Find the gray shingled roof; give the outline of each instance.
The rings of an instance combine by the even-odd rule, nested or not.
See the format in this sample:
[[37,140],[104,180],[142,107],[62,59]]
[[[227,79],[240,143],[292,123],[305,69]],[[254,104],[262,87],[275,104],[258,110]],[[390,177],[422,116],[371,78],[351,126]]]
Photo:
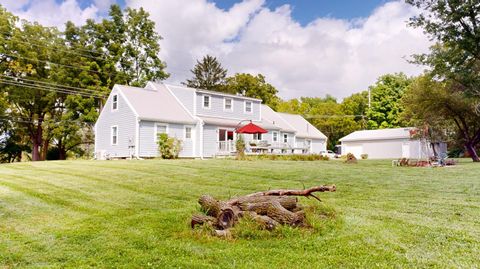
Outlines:
[[285,132],[289,132],[293,133],[296,132],[296,129],[286,121],[276,112],[272,110],[269,106],[265,105],[261,105],[261,115],[262,121],[268,123],[273,126],[276,127],[275,129],[281,130]]
[[196,120],[187,111],[165,87],[163,84],[153,83],[149,83],[146,88],[142,88],[119,85],[115,86],[125,97],[132,108],[140,119],[176,123],[196,124]]
[[386,129],[370,130],[366,130],[356,131],[338,140],[342,142],[355,141],[365,141],[374,140],[397,139],[410,139],[410,130],[414,128],[408,127],[406,128],[396,128]]
[[300,115],[283,113],[278,113],[282,118],[297,131],[296,134],[297,137],[305,138],[320,139],[327,139],[327,137],[320,131],[301,116]]

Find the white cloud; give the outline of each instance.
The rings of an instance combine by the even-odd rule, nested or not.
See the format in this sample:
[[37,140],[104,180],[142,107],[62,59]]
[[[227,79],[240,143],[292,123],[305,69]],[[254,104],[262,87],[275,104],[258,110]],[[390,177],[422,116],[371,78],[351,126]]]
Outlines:
[[165,38],[162,42],[162,58],[167,62],[169,71],[172,75],[170,81],[178,83],[191,75],[188,70],[193,67],[195,61],[207,53],[217,56],[230,73],[241,72],[261,73],[266,75],[267,79],[280,90],[280,95],[285,98],[304,96],[323,96],[328,93],[341,98],[365,89],[384,73],[403,72],[411,76],[421,72],[423,68],[407,63],[405,57],[426,51],[430,44],[427,37],[420,30],[407,27],[405,22],[418,11],[399,1],[389,2],[379,7],[368,17],[349,21],[330,18],[320,18],[303,27],[292,18],[290,5],[285,5],[273,10],[268,9],[262,1],[245,1],[225,11],[204,0],[132,0],[127,4],[134,7],[142,6],[149,11],[156,23],[158,32]]
[[4,0],[0,0],[0,4],[4,5],[8,10],[22,19],[25,19],[31,21],[36,21],[46,26],[54,26],[63,27],[64,23],[70,20],[76,24],[83,24],[88,19],[94,19],[98,18],[97,13],[99,12],[99,8],[93,4],[83,9],[80,6],[76,0],[66,0],[58,3],[54,0],[21,0],[17,1]]
[[[412,54],[425,52],[430,44],[427,37],[420,30],[407,27],[406,22],[410,16],[416,14],[416,10],[400,1],[389,2],[377,8],[369,17],[352,20],[343,20],[331,18],[319,18],[305,26],[301,25],[292,18],[290,5],[285,5],[272,10],[266,7],[264,0],[245,0],[224,11],[207,0],[127,0],[127,5],[135,8],[142,7],[146,9],[156,23],[157,31],[165,38],[161,42],[161,58],[167,62],[168,70],[172,75],[169,81],[178,83],[191,76],[189,71],[198,59],[208,53],[217,56],[230,73],[240,72],[261,73],[267,76],[268,81],[278,88],[282,97],[287,98],[303,96],[323,96],[328,93],[338,97],[344,97],[367,88],[381,75],[394,72],[403,72],[412,75],[420,73],[423,68],[407,63],[404,58]],[[112,0],[95,0],[89,7],[81,9],[75,0],[67,0],[59,4],[52,0],[18,0],[14,3],[7,0],[0,1],[16,14],[24,18],[37,20],[48,25],[61,25],[68,19],[80,24],[87,18],[98,18],[99,14],[103,14]]]

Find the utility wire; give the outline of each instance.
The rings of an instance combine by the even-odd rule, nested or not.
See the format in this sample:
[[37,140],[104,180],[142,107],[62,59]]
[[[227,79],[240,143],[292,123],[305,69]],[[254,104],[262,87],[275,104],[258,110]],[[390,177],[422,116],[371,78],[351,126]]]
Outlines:
[[27,60],[35,62],[35,61],[40,62],[45,62],[43,63],[51,64],[68,68],[80,70],[88,72],[92,72],[94,73],[108,75],[112,75],[112,73],[108,72],[108,73],[92,70],[87,69],[76,66],[61,64],[45,60],[35,59],[21,56],[17,55],[8,54],[6,53],[2,53],[3,55],[16,58]]
[[20,77],[16,77],[7,75],[1,75],[0,73],[0,77],[10,78],[15,80],[19,79],[19,80],[37,83],[55,87],[65,88],[82,91],[89,92],[97,94],[99,94],[98,91],[89,89],[76,87],[70,86],[47,82],[36,80],[28,79]]
[[77,55],[79,56],[102,61],[108,60],[106,58],[102,57],[98,57],[90,55],[79,53],[73,50],[61,49],[62,48],[49,47],[44,45],[40,45],[28,42],[22,41],[15,41],[17,42],[25,44],[34,46],[36,47],[49,49],[57,51],[65,52],[71,54]]
[[[95,50],[81,49],[80,48],[77,50],[81,51],[93,53],[101,55],[104,53],[96,51]],[[32,39],[22,36],[19,37],[26,41],[20,41],[25,43],[32,44],[33,43]],[[14,35],[13,33],[4,32],[0,31],[0,34],[7,35],[9,35],[10,38],[15,36]],[[29,42],[26,42],[27,40]],[[40,44],[39,46],[41,46]]]
[[85,97],[93,97],[102,99],[106,96],[103,95],[88,93],[77,92],[72,90],[57,88],[38,85],[22,83],[20,82],[11,81],[11,80],[0,79],[0,83],[3,84],[14,86],[22,87],[32,89],[43,90],[62,93],[67,94],[75,95],[79,95]]

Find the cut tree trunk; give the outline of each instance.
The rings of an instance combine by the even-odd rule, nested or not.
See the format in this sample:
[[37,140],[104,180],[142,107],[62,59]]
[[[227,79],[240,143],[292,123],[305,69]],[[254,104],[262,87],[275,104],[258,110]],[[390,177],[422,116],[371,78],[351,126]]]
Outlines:
[[288,210],[281,206],[282,205],[278,202],[272,202],[269,207],[267,212],[267,216],[268,216],[274,220],[281,224],[285,224],[296,227],[299,226],[303,226],[305,219],[305,217],[302,211],[294,213]]
[[332,192],[336,191],[335,185],[330,186],[318,186],[302,190],[272,190],[263,192],[259,192],[231,199],[227,201],[220,201],[208,195],[201,196],[198,201],[202,210],[207,215],[193,215],[191,221],[191,227],[193,228],[198,225],[206,225],[215,229],[215,234],[219,236],[225,236],[230,234],[229,229],[234,226],[239,219],[245,216],[248,216],[263,228],[269,230],[273,230],[279,225],[289,225],[295,227],[303,227],[307,226],[305,214],[302,206],[298,204],[298,200],[296,196],[313,197],[318,200],[321,200],[312,193],[319,192]]
[[201,226],[203,225],[214,226],[216,225],[217,219],[213,217],[209,216],[202,215],[196,214],[197,215],[193,215],[191,219],[191,228],[193,228],[198,225]]

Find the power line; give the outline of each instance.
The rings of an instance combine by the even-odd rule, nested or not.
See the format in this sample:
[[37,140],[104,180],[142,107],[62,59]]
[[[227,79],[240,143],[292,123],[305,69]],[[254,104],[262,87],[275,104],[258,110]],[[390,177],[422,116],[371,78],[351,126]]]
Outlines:
[[359,117],[366,118],[366,115],[307,115],[303,117],[305,118],[309,118],[313,119],[318,118],[354,118]]
[[95,94],[78,92],[70,90],[58,88],[49,87],[45,86],[31,84],[27,84],[10,80],[0,79],[0,83],[8,85],[21,87],[33,89],[50,91],[54,92],[65,93],[63,94],[79,95],[85,97],[90,97],[99,98],[101,99],[105,97],[104,95]]
[[11,57],[23,59],[25,60],[43,62],[49,64],[51,64],[68,68],[80,70],[88,72],[90,72],[107,75],[112,75],[112,73],[108,72],[108,73],[92,70],[90,70],[76,66],[61,64],[45,60],[35,59],[22,56],[9,54],[5,53],[2,53],[3,55]]
[[45,48],[54,50],[58,51],[62,51],[68,53],[84,57],[103,61],[107,60],[106,58],[102,57],[98,57],[90,55],[83,54],[72,50],[72,51],[66,49],[47,47],[49,46],[35,44],[30,42],[20,41],[15,41],[21,43],[30,45],[41,48]]
[[58,87],[63,88],[67,88],[75,90],[90,92],[96,94],[101,94],[97,92],[99,91],[94,90],[76,87],[71,86],[63,85],[47,82],[36,80],[28,79],[20,77],[16,77],[7,75],[1,75],[0,73],[0,77],[4,77],[9,78],[16,80],[17,79],[25,81],[37,83],[44,84],[48,86]]
[[[19,123],[38,123],[38,121],[30,120],[22,118],[19,118],[15,119],[14,117],[8,116],[0,116],[0,121],[6,122],[9,121]],[[41,122],[48,122],[52,121],[55,123],[62,123],[66,121],[58,120],[46,119]],[[67,120],[68,122],[83,123],[88,124],[88,122],[83,121],[76,119],[78,120]]]
[[[95,51],[94,50],[82,49],[78,48],[79,52],[80,51],[88,52],[98,54],[100,55],[104,53],[101,52]],[[19,37],[29,42],[22,41],[20,42],[27,43],[33,45],[35,45],[30,43],[32,43],[32,39],[22,36]],[[0,31],[0,34],[7,35],[11,35],[11,37],[13,37],[13,33],[4,32]],[[39,46],[41,46],[40,44]]]

